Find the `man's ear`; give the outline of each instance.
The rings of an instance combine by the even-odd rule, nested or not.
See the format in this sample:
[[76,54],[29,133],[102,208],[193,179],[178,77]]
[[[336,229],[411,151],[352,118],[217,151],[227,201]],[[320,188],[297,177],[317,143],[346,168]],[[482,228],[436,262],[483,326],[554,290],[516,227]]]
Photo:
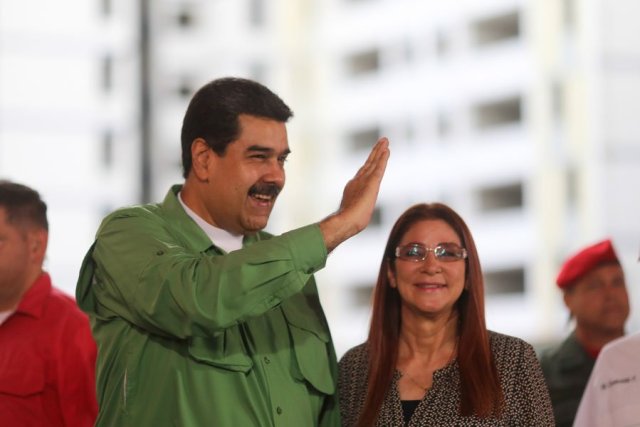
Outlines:
[[203,181],[208,181],[210,164],[210,158],[214,154],[207,143],[203,138],[197,138],[191,143],[192,167],[192,171],[198,180]]
[[571,311],[573,300],[572,295],[573,297],[571,290],[564,290],[563,295],[563,300],[565,304],[565,306],[569,309],[570,313]]
[[48,242],[48,232],[43,229],[36,229],[28,231],[28,244],[30,256],[36,265],[42,265],[46,254]]

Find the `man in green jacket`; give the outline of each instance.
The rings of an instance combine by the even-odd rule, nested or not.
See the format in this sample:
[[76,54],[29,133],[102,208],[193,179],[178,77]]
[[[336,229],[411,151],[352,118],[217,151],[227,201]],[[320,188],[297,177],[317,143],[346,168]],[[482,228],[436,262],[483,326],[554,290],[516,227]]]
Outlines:
[[324,267],[328,253],[345,240],[363,230],[370,221],[389,154],[387,139],[380,139],[354,178],[346,184],[339,210],[321,221],[274,237],[263,232],[277,196],[285,182],[284,163],[290,151],[285,124],[293,113],[276,94],[254,81],[226,77],[208,83],[194,95],[185,114],[182,131],[182,155],[185,183],[171,188],[162,203],[119,209],[104,219],[82,265],[77,290],[78,305],[90,315],[94,336],[98,345],[97,386],[100,411],[96,426],[339,426],[336,390],[336,362],[333,346],[312,274]]

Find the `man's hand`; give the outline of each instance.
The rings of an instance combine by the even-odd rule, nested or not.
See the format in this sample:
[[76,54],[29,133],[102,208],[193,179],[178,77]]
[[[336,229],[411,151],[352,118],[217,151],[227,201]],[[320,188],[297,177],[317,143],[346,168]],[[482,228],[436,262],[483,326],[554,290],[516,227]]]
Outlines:
[[388,142],[387,138],[380,138],[372,150],[363,166],[358,171],[345,187],[342,200],[338,211],[319,223],[327,249],[331,251],[341,243],[361,231],[368,225],[373,212],[389,155]]

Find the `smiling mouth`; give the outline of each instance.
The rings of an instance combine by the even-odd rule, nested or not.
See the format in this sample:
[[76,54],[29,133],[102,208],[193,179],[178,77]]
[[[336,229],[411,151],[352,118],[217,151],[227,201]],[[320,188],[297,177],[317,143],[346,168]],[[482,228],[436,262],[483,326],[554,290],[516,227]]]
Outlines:
[[249,195],[253,198],[259,200],[257,201],[266,202],[271,202],[275,197],[270,195],[258,194],[252,194],[254,195]]
[[250,188],[249,192],[249,196],[261,203],[266,204],[273,203],[281,190],[281,188],[274,184],[256,184]]
[[434,284],[424,283],[420,283],[415,285],[414,286],[422,290],[430,291],[433,290],[438,290],[443,289],[447,287],[447,285],[443,284]]

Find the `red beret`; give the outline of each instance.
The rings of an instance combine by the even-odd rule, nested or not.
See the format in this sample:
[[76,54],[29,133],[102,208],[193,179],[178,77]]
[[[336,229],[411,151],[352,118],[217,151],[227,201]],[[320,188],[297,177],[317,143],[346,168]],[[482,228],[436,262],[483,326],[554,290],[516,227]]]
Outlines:
[[602,263],[611,262],[619,262],[618,258],[615,252],[610,238],[583,249],[566,260],[561,269],[556,279],[557,284],[562,290],[570,286],[587,273]]

